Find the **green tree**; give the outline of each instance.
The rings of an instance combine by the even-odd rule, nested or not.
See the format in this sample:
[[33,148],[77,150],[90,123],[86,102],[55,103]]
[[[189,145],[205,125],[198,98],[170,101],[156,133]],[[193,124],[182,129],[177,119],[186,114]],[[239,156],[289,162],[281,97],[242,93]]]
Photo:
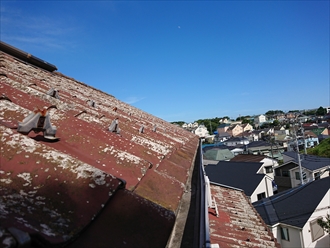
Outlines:
[[326,109],[320,106],[316,111],[315,115],[316,114],[318,116],[322,116],[326,114]]
[[274,126],[279,126],[280,124],[279,120],[274,120],[272,124]]
[[173,121],[175,122],[171,122],[171,124],[177,124],[181,126],[186,122],[182,121]]

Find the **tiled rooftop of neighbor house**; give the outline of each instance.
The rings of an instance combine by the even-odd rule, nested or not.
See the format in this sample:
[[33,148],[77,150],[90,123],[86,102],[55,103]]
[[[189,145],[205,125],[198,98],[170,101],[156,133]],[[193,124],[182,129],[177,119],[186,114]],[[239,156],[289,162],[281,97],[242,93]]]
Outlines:
[[[0,134],[1,150],[0,163],[0,240],[5,244],[15,244],[14,240],[9,238],[15,231],[7,235],[9,230],[16,230],[21,238],[28,233],[32,239],[32,245],[46,246],[67,245],[75,247],[94,247],[105,245],[109,247],[164,247],[170,237],[185,187],[191,173],[199,141],[198,136],[123,102],[108,94],[59,73],[46,71],[0,51]],[[36,108],[46,107],[57,106],[47,109],[52,127],[56,127],[56,140],[48,140],[39,132],[25,135],[17,131],[18,124]],[[109,131],[109,125],[118,117],[119,134]],[[58,90],[59,98],[46,94],[52,88]],[[94,100],[95,105],[90,104]]]
[[220,248],[235,247],[266,247],[264,248],[273,247],[280,247],[273,235],[262,219],[249,201],[244,192],[239,190],[211,184],[210,188],[218,209],[218,216],[217,218],[215,209],[209,210],[210,240],[212,244],[218,244]]

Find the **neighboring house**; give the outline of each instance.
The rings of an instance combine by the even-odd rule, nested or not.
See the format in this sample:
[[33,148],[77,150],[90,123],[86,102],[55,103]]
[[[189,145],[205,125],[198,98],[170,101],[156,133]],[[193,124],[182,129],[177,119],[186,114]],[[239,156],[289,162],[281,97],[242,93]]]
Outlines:
[[279,135],[288,135],[286,136],[290,135],[290,131],[288,129],[284,129],[286,128],[282,126],[280,127],[275,127],[274,130],[274,135],[275,137]]
[[208,150],[215,148],[215,149],[228,150],[235,156],[239,154],[240,154],[244,153],[245,149],[245,145],[228,146],[221,144],[215,144],[214,146],[204,147],[203,150],[204,153]]
[[284,147],[278,144],[273,145],[268,142],[264,141],[255,141],[250,143],[246,146],[246,148],[247,152],[251,154],[260,155],[265,155],[269,157],[272,157],[277,159],[281,159],[282,157],[281,153],[284,152]]
[[304,132],[305,142],[305,147],[307,148],[311,148],[318,145],[319,143],[319,139],[318,137],[314,132],[310,131],[306,131]]
[[200,137],[204,137],[209,136],[209,132],[205,126],[203,125],[199,125],[194,131],[194,133]]
[[232,188],[211,183],[210,186],[212,209],[209,207],[208,211],[210,230],[210,241],[212,245],[211,247],[222,247],[220,248],[229,247],[275,247],[279,248],[280,246],[274,237],[272,231],[265,225],[263,220],[251,204],[249,200],[242,190]]
[[262,163],[256,162],[238,162],[224,161],[220,161],[216,164],[207,164],[205,168],[206,175],[209,177],[211,183],[213,183],[221,185],[225,185],[243,190],[244,192],[249,198],[252,203],[263,198],[268,197],[273,195],[273,191],[272,178],[264,174],[258,174],[257,172],[262,165]]
[[262,139],[262,137],[263,131],[259,129],[260,130],[253,130],[252,133],[254,136],[255,137],[257,137],[257,139],[253,141],[257,141]]
[[236,125],[232,125],[225,131],[228,133],[232,136],[234,137],[237,136],[243,132],[243,127],[241,125],[237,124]]
[[291,120],[295,120],[296,118],[299,114],[299,113],[292,112],[288,112],[287,114],[286,112],[286,119],[290,121]]
[[204,159],[220,161],[228,161],[234,157],[234,154],[228,149],[220,149],[215,147],[211,149],[208,149],[203,155]]
[[324,219],[327,214],[330,214],[330,194],[329,192],[330,178],[326,178],[310,182],[302,186],[279,193],[269,198],[266,198],[252,204],[265,222],[271,229],[275,237],[283,248],[302,247],[329,247],[330,241],[330,236],[318,225],[317,220],[320,219]]
[[266,116],[264,115],[259,115],[258,117],[257,115],[254,119],[254,124],[259,127],[264,123],[266,122]]
[[261,129],[262,133],[262,138],[266,136],[270,136],[274,134],[274,128],[270,127],[271,128],[267,128]]
[[301,117],[300,115],[297,119],[297,121],[302,123],[307,122],[310,118],[311,117],[301,115]]
[[229,139],[231,137],[230,134],[229,134],[226,132],[223,132],[216,134],[214,140],[215,143],[225,142],[224,141]]
[[259,140],[259,138],[257,134],[252,131],[246,131],[242,133],[241,136],[247,138],[249,141],[250,142]]
[[217,128],[218,133],[226,133],[228,128],[232,125],[229,123],[221,123]]
[[242,124],[241,127],[243,128],[243,132],[250,131],[254,130],[253,129],[253,126],[248,123],[244,124]]
[[[299,165],[298,156],[296,152],[285,152],[282,154],[283,158],[283,164],[275,168],[275,181],[278,186],[278,190],[281,191],[299,186],[301,183],[300,170]],[[330,158],[326,158],[310,155],[300,154],[300,161],[303,179],[304,183],[308,182],[329,176],[329,172],[325,171],[330,167]]]
[[271,158],[264,155],[243,154],[239,154],[230,160],[230,161],[234,161],[239,162],[237,161],[244,162],[258,162],[262,163],[261,167],[258,169],[257,173],[261,174],[265,174],[274,179],[274,173],[273,168],[277,167],[279,165],[278,164],[277,160]]
[[230,119],[226,118],[222,118],[224,119],[220,119],[219,122],[220,123],[229,123],[230,121]]
[[223,141],[223,144],[227,146],[246,145],[249,144],[249,140],[247,138],[243,137],[231,137],[230,139]]

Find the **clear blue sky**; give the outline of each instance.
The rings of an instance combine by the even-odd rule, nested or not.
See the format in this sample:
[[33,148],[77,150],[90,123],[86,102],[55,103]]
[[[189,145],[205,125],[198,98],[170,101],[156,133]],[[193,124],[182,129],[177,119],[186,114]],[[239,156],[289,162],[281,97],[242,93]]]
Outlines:
[[190,122],[200,119],[228,116],[232,118],[246,115],[263,114],[269,110],[281,110],[285,111],[330,106],[329,65],[329,1],[74,1],[11,1],[1,0],[1,40],[57,66],[59,72],[108,93],[125,102],[167,121],[181,121]]

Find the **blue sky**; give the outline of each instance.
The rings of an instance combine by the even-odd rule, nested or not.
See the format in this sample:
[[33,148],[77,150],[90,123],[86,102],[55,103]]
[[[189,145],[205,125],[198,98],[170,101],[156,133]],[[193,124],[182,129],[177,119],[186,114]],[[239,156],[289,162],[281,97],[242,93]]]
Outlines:
[[1,0],[1,19],[0,36],[1,40],[57,66],[59,72],[108,93],[125,102],[167,121],[181,121],[190,122],[200,119],[228,116],[232,118],[246,115],[263,114],[269,110],[284,110],[307,109],[330,106],[329,65],[329,1],[58,1],[11,1]]

